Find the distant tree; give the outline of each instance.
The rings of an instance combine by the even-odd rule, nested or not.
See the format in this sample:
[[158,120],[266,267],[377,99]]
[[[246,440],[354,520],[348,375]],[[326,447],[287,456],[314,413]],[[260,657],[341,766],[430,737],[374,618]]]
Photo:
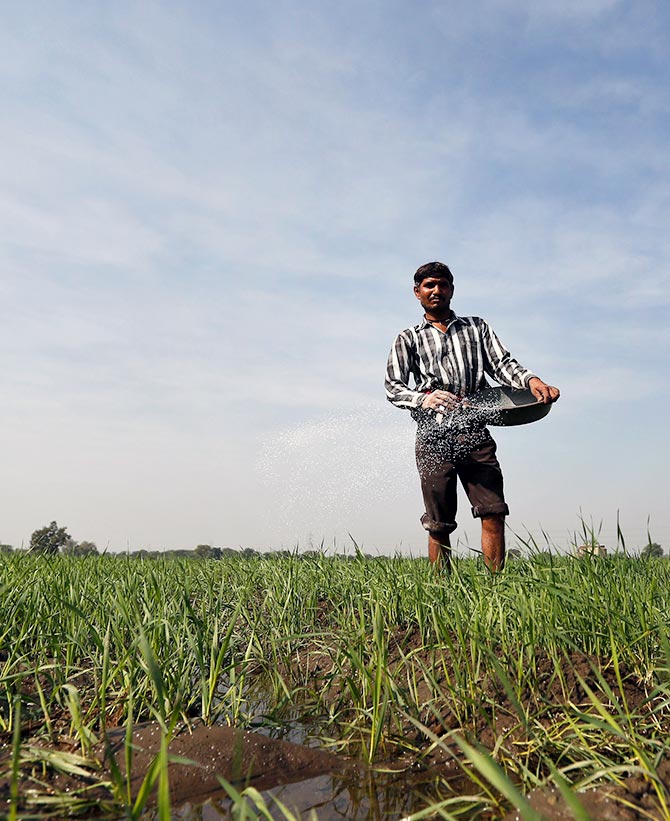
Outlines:
[[77,549],[76,554],[81,556],[86,555],[98,555],[99,551],[95,543],[91,541],[84,540],[77,545]]
[[13,550],[13,546],[8,544],[0,544],[0,553],[11,553]]
[[54,555],[58,553],[60,548],[64,547],[71,539],[65,527],[59,527],[56,521],[53,521],[48,525],[32,533],[29,551],[46,555]]
[[520,550],[516,548],[511,548],[507,553],[508,557],[511,559],[518,559],[522,558],[522,554]]
[[662,558],[664,554],[663,549],[660,544],[654,542],[650,542],[642,549],[641,554],[641,558]]
[[194,551],[195,555],[199,558],[219,559],[222,558],[222,552],[221,548],[216,547],[206,544],[199,544]]
[[61,552],[65,555],[74,555],[74,551],[77,544],[75,540],[70,537],[68,538],[61,548]]
[[99,551],[95,543],[88,541],[77,542],[71,539],[62,547],[62,553],[66,555],[79,556],[94,555],[98,555]]

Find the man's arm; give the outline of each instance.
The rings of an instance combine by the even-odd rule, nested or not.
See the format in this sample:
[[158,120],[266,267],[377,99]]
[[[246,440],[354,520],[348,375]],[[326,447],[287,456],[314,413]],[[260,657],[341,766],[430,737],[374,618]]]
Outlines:
[[407,409],[418,409],[422,404],[426,395],[409,387],[409,381],[412,374],[411,367],[411,355],[410,344],[402,332],[394,342],[388,357],[385,381],[386,395],[389,402],[400,408]]
[[487,374],[503,385],[517,389],[522,389],[527,387],[530,380],[536,376],[533,372],[523,367],[517,360],[513,358],[508,350],[485,320],[479,319],[480,336],[484,355],[484,368]]
[[401,333],[396,339],[389,354],[385,381],[386,393],[388,401],[400,408],[412,410],[421,409],[438,413],[455,408],[460,401],[459,397],[448,391],[439,389],[427,393],[413,390],[409,387],[409,377],[413,375],[411,365],[413,352],[412,341]]
[[546,404],[556,401],[560,395],[558,388],[547,384],[535,374],[522,366],[510,353],[485,320],[481,320],[481,337],[486,358],[485,371],[500,383],[513,388],[528,388],[539,401]]

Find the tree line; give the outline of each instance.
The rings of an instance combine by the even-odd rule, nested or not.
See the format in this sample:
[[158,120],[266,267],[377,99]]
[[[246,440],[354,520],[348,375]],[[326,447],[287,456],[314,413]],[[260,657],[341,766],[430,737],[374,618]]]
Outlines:
[[[209,559],[220,559],[236,556],[246,558],[258,556],[269,557],[287,557],[296,555],[302,558],[318,557],[324,555],[322,550],[291,551],[286,549],[266,552],[260,552],[250,548],[222,548],[205,544],[199,544],[193,549],[152,550],[144,549],[124,552],[118,555],[149,559],[163,557]],[[80,556],[99,555],[100,551],[94,542],[85,540],[77,542],[69,534],[66,527],[60,527],[55,520],[49,524],[35,531],[31,536],[28,552],[43,555],[55,555],[61,553],[65,555]],[[661,544],[650,541],[640,549],[640,558],[663,558],[665,554]],[[512,548],[507,552],[510,559],[521,558],[523,554],[517,549]],[[0,543],[0,553],[8,553],[16,550],[12,545]],[[357,550],[356,554],[368,558],[389,558],[384,556],[368,554]],[[349,554],[339,554],[346,558],[354,558]]]
[[[244,558],[259,557],[286,557],[297,555],[301,558],[319,557],[323,555],[322,550],[306,550],[299,553],[285,549],[266,552],[260,552],[251,548],[222,548],[206,544],[199,544],[193,549],[147,550],[143,549],[112,554],[144,559],[171,558],[219,559],[236,556]],[[66,527],[60,527],[55,520],[51,523],[33,532],[27,552],[48,556],[59,554],[77,556],[90,556],[101,555],[97,545],[91,541],[75,541],[68,532]],[[8,544],[0,544],[0,553],[14,552],[15,548]],[[360,554],[367,558],[380,558],[369,554]]]

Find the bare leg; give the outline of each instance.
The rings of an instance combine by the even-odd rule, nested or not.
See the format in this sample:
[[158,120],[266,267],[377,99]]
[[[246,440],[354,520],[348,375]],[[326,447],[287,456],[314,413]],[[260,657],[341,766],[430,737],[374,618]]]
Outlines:
[[504,515],[497,514],[482,518],[482,549],[485,563],[490,570],[495,572],[503,568],[505,560],[505,519]]
[[446,571],[450,571],[450,558],[451,554],[449,536],[443,536],[438,538],[429,533],[428,542],[428,549],[429,559],[435,570],[442,569]]

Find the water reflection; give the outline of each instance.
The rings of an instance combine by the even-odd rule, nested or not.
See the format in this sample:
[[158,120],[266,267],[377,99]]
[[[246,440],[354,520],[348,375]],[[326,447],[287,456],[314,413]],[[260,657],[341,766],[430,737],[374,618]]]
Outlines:
[[[355,821],[391,821],[404,818],[442,799],[458,785],[445,781],[445,772],[382,771],[361,768],[344,774],[318,776],[294,783],[282,785],[262,792],[273,818],[284,819],[284,815],[272,800],[273,795],[298,818],[314,817],[322,821],[340,821],[344,819]],[[223,792],[211,797],[205,804],[195,806],[188,804],[173,811],[172,818],[181,821],[214,821],[230,817],[231,800]]]

